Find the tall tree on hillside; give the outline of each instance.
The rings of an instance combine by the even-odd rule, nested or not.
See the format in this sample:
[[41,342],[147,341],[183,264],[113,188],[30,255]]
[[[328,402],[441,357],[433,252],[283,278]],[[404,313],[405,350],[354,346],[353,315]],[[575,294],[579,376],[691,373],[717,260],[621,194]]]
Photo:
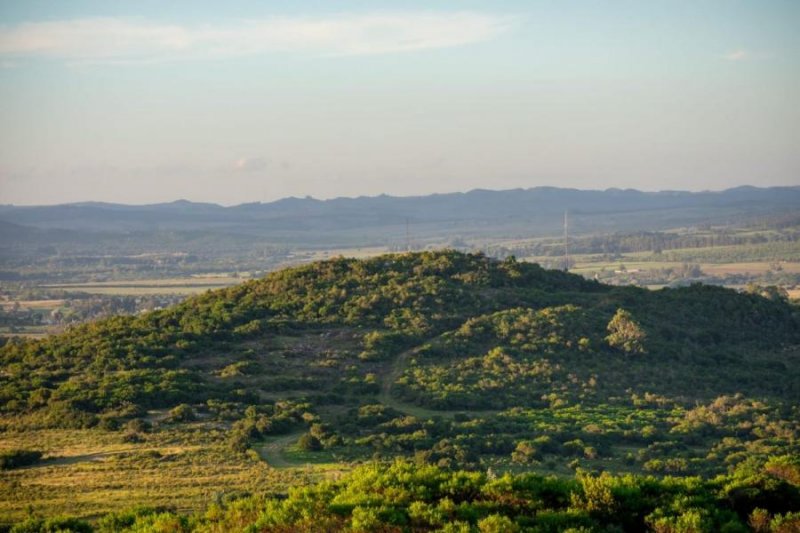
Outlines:
[[607,330],[610,334],[604,338],[611,347],[618,349],[631,354],[637,354],[646,353],[644,345],[647,335],[641,327],[633,318],[629,312],[620,308],[616,313],[607,326]]

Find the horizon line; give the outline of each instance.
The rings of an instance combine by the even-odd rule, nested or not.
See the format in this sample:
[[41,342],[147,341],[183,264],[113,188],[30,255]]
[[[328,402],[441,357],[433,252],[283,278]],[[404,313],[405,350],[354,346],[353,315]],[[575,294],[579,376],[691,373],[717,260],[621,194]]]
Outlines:
[[100,206],[150,207],[171,205],[181,203],[200,205],[204,204],[224,208],[233,208],[248,205],[268,205],[290,200],[325,202],[344,200],[374,199],[379,198],[408,199],[455,195],[464,195],[479,192],[499,193],[517,191],[533,191],[539,189],[547,189],[565,191],[590,192],[608,192],[612,191],[627,192],[634,192],[644,194],[666,194],[670,193],[693,194],[717,194],[739,189],[754,189],[758,190],[779,189],[800,189],[800,185],[781,185],[759,186],[746,184],[720,189],[710,189],[694,190],[672,189],[648,190],[632,188],[609,187],[604,189],[562,187],[543,185],[525,188],[521,187],[502,189],[475,188],[464,191],[457,191],[423,194],[397,195],[382,193],[373,195],[341,196],[326,198],[316,198],[311,195],[301,196],[289,196],[267,201],[257,201],[226,204],[208,201],[197,201],[184,198],[159,202],[145,203],[126,203],[98,200],[87,200],[72,202],[33,204],[26,204],[4,203],[0,207],[34,208],[41,207],[77,206],[86,206],[92,204]]

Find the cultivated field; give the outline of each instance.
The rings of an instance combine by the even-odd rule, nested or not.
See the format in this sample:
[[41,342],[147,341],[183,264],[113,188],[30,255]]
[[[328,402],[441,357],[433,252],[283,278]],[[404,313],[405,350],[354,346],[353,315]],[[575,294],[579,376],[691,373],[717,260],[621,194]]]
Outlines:
[[44,284],[41,288],[104,295],[124,295],[129,296],[167,294],[183,294],[188,295],[200,293],[210,289],[222,288],[242,282],[245,278],[228,274],[228,275],[146,279],[131,281],[107,281],[87,283]]

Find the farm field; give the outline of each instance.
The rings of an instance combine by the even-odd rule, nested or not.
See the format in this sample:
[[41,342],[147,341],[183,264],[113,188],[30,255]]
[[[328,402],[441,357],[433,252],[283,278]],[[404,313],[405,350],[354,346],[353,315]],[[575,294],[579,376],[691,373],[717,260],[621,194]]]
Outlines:
[[[685,266],[685,262],[657,261],[641,261],[632,255],[623,257],[614,261],[609,261],[596,258],[578,256],[573,258],[575,264],[570,268],[571,272],[587,276],[602,272],[637,271],[652,271],[668,269],[679,269]],[[758,276],[775,271],[776,266],[779,266],[780,271],[791,274],[800,274],[800,262],[746,261],[738,263],[695,263],[704,274],[711,276],[743,275]],[[542,262],[547,259],[539,257],[540,258],[525,258],[526,261],[535,262]]]
[[45,284],[40,286],[45,289],[93,294],[134,296],[139,295],[168,294],[196,294],[207,290],[225,287],[242,282],[245,278],[229,275],[219,275],[215,276],[206,276],[171,278],[160,278],[119,281],[107,281],[87,283]]

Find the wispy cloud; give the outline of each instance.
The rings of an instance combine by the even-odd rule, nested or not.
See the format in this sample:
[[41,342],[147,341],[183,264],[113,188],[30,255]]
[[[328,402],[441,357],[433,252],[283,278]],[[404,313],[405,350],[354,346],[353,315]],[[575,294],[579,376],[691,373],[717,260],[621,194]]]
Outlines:
[[728,61],[737,62],[746,60],[752,58],[752,53],[744,49],[736,49],[725,54],[725,55],[722,57]]
[[515,23],[513,17],[466,11],[454,12],[421,12],[362,14],[346,14],[324,17],[279,17],[245,20],[230,24],[191,26],[159,23],[141,19],[113,18],[89,18],[59,21],[26,23],[13,26],[0,26],[0,57],[11,58],[40,57],[61,59],[70,62],[138,62],[231,57],[281,52],[300,52],[330,55],[358,55],[391,53],[458,46],[490,39],[508,30]]

